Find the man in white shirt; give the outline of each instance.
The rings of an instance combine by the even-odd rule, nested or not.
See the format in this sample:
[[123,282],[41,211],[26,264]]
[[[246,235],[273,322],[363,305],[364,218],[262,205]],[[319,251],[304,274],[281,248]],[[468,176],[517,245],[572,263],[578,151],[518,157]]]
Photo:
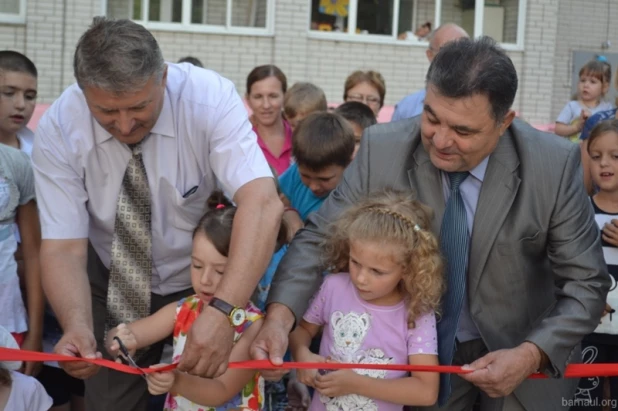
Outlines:
[[[103,335],[111,317],[122,318],[106,298],[119,277],[113,273],[118,266],[118,238],[123,236],[116,229],[127,212],[119,200],[134,194],[127,180],[130,172],[145,172],[145,177],[149,212],[145,231],[151,238],[142,245],[147,258],[150,293],[144,293],[135,308],[128,303],[132,315],[140,314],[145,300],[151,312],[192,292],[189,270],[193,230],[205,210],[205,202],[212,190],[219,186],[232,197],[237,206],[228,264],[215,297],[220,304],[209,304],[192,327],[180,365],[180,370],[207,377],[218,376],[225,371],[233,343],[232,318],[224,307],[244,307],[265,269],[272,254],[283,207],[277,195],[271,172],[258,146],[243,104],[232,83],[213,72],[189,65],[165,64],[155,38],[144,27],[127,20],[113,20],[97,17],[77,45],[74,61],[76,84],[69,87],[44,115],[37,128],[33,157],[43,236],[41,252],[44,289],[65,333],[55,349],[62,354],[94,358],[104,350]],[[74,377],[86,378],[86,409],[91,410],[144,410],[148,397],[143,379],[78,362],[69,362],[63,366]],[[141,367],[159,361],[160,345],[141,355]]]

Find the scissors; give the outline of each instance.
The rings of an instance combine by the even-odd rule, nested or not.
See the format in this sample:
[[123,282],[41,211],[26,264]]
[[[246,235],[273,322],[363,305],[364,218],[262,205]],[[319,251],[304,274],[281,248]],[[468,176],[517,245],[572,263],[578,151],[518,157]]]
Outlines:
[[146,380],[146,372],[140,367],[137,364],[131,356],[128,350],[124,344],[119,337],[115,336],[113,339],[119,344],[119,349],[123,355],[119,356],[122,361],[132,367],[137,369],[142,374],[140,374],[143,379]]

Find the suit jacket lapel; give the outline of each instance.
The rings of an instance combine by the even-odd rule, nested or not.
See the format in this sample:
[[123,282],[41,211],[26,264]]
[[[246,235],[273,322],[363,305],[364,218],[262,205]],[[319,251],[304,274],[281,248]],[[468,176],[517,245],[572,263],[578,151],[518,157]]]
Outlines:
[[514,200],[521,180],[516,173],[519,163],[519,159],[510,129],[500,139],[496,148],[490,156],[476,209],[471,240],[470,256],[468,271],[468,295],[471,300],[480,282],[481,275],[485,266],[489,253]]
[[439,170],[431,163],[430,159],[421,142],[419,136],[419,143],[417,147],[414,151],[414,165],[413,169],[408,170],[408,176],[412,187],[417,193],[417,198],[423,203],[431,207],[434,213],[434,217],[432,221],[432,230],[438,237],[444,212],[445,204],[442,188],[442,182]]

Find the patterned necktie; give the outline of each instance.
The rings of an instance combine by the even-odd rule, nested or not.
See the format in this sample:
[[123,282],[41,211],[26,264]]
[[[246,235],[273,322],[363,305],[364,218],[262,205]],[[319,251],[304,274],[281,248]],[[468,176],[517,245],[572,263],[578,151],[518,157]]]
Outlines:
[[107,299],[106,331],[122,323],[129,323],[150,315],[151,293],[152,254],[151,213],[151,202],[149,186],[141,150],[141,143],[129,146],[132,153],[123,178],[116,210],[115,227],[111,251],[111,260]]
[[[446,291],[442,300],[442,316],[437,325],[439,340],[439,361],[441,365],[451,365],[454,356],[455,342],[459,319],[465,295],[469,248],[469,240],[466,211],[459,188],[461,183],[469,176],[468,172],[447,173],[450,180],[450,194],[444,213],[440,234],[441,249],[446,263]],[[441,374],[440,405],[450,396],[450,381],[449,374]]]

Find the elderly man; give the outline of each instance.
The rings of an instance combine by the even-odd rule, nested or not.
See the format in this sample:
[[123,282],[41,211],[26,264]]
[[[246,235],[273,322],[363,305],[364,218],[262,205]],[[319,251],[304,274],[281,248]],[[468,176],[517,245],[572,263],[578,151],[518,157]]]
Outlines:
[[[460,38],[467,38],[468,36],[464,29],[453,23],[448,23],[441,26],[429,35],[429,46],[426,52],[427,59],[431,63],[435,55],[441,48],[445,44],[450,41],[456,40]],[[391,121],[395,121],[407,118],[411,118],[421,114],[423,109],[426,92],[427,90],[423,89],[407,96],[398,103],[393,114]]]
[[[77,84],[69,87],[49,109],[39,123],[33,157],[43,236],[41,251],[44,289],[65,333],[55,349],[59,353],[90,358],[101,355],[105,330],[122,322],[130,322],[154,312],[166,304],[192,293],[189,269],[193,230],[205,209],[205,202],[212,190],[220,185],[238,204],[228,264],[216,294],[191,329],[179,369],[203,376],[220,375],[225,369],[233,343],[232,310],[245,305],[272,255],[283,206],[277,195],[272,174],[260,150],[242,102],[232,83],[213,72],[189,65],[166,64],[154,36],[132,21],[97,18],[82,36],[75,51],[74,70]],[[149,396],[143,379],[78,362],[64,364],[65,370],[73,376],[86,379],[87,410],[144,410]],[[140,365],[145,366],[159,361],[162,347],[159,343],[141,355]]]
[[327,234],[327,225],[345,209],[370,192],[388,187],[410,191],[436,211],[432,229],[439,236],[446,262],[447,291],[443,297],[441,318],[437,326],[440,364],[467,365],[472,372],[465,375],[442,375],[439,404],[453,411],[471,410],[479,392],[482,399],[481,409],[543,411],[566,410],[563,400],[573,396],[578,379],[523,380],[537,369],[554,377],[562,377],[567,364],[580,360],[580,340],[595,328],[603,312],[609,282],[593,212],[583,187],[579,148],[555,136],[540,132],[515,117],[511,108],[517,89],[517,74],[510,58],[487,37],[477,40],[461,39],[445,45],[433,60],[427,75],[427,90],[422,117],[371,127],[365,131],[358,155],[345,172],[343,180],[318,212],[310,216],[305,229],[298,233],[280,265],[272,285],[266,320],[251,349],[254,358],[281,362],[294,321],[301,318],[312,295],[321,285],[320,242]]

